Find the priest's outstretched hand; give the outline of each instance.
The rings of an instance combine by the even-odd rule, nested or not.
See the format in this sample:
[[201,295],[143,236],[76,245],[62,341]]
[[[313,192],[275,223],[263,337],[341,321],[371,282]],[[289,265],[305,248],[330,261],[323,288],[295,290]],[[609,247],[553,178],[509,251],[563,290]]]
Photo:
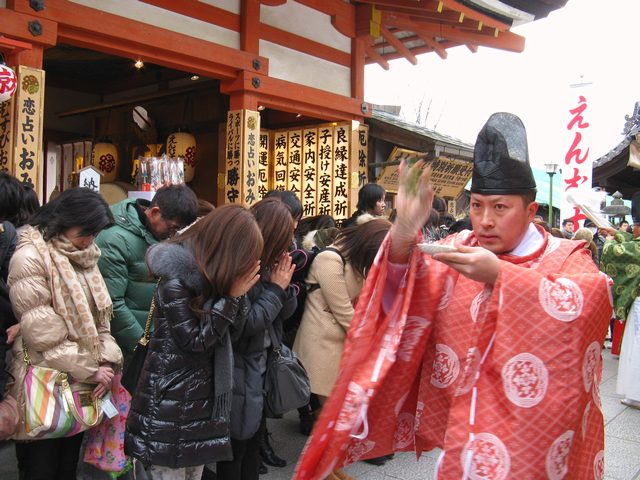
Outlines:
[[492,285],[495,283],[500,270],[500,259],[492,252],[482,247],[473,247],[462,245],[457,245],[459,252],[451,253],[441,253],[433,255],[434,259],[444,263],[458,271],[463,275],[475,281]]
[[426,222],[431,210],[434,192],[429,181],[431,174],[431,166],[425,166],[425,161],[421,159],[409,168],[405,159],[402,159],[399,169],[399,186],[396,201],[396,210],[397,214],[394,226],[391,231],[391,244],[389,260],[394,263],[407,263],[412,248],[415,246],[418,233]]

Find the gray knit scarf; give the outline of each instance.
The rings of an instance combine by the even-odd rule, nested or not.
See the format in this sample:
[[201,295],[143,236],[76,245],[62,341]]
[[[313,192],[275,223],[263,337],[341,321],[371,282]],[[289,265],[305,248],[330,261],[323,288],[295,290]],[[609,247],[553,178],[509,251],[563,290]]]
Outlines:
[[[212,418],[217,418],[221,416],[226,419],[230,418],[231,405],[232,401],[233,375],[233,366],[234,368],[232,345],[228,328],[223,335],[219,343],[214,350],[214,363],[213,374],[215,397],[215,401],[213,411]],[[213,299],[208,299],[203,306],[203,310],[207,312],[211,311],[216,303]],[[204,314],[204,321],[209,323],[213,331],[213,319],[211,314]]]

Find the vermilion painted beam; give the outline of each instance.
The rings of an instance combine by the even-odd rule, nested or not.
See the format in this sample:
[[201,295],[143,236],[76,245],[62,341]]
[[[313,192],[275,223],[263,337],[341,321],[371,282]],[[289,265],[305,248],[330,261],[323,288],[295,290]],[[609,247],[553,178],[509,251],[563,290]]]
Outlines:
[[249,52],[258,55],[259,53],[260,27],[260,0],[241,0],[241,29],[240,33],[241,43],[241,50]]
[[[249,72],[240,72],[235,81],[221,82],[221,92],[229,95],[242,92],[246,95],[256,95],[261,105],[268,107],[318,118],[323,118],[329,120],[364,120],[361,110],[362,100],[351,98],[298,84]],[[259,87],[254,87],[254,78],[260,79]]]
[[448,53],[444,47],[438,42],[434,40],[432,35],[429,35],[418,30],[414,32],[419,38],[439,56],[443,59],[447,59]]
[[381,25],[380,30],[381,34],[387,41],[392,46],[402,55],[414,65],[418,64],[417,63],[417,59],[403,43],[397,38],[385,27]]
[[[206,58],[216,58],[216,47],[211,45],[201,46],[199,52],[202,56],[186,55],[180,52],[175,52],[157,48],[152,45],[138,44],[133,44],[126,39],[118,39],[111,37],[103,37],[88,31],[62,25],[59,30],[59,37],[61,42],[89,49],[93,49],[124,57],[138,56],[144,60],[181,71],[221,79],[227,79],[234,78],[239,68],[226,65],[206,60]],[[269,65],[265,64],[263,68],[267,69]]]
[[[38,18],[36,15],[30,15],[29,12],[17,12],[7,8],[0,8],[0,34],[20,40],[36,44],[47,46],[52,46],[56,45],[57,37],[57,26],[56,22]],[[42,27],[42,33],[38,36],[33,36],[28,29],[28,23],[34,20],[39,20]]]
[[363,39],[359,38],[354,38],[351,43],[352,47],[351,80],[351,96],[356,99],[363,101],[364,99],[364,82],[365,50],[365,44]]
[[[179,70],[197,72],[203,75],[221,76],[227,78],[238,70],[253,70],[253,60],[259,59],[261,64],[260,70],[267,73],[268,69],[268,59],[253,54],[142,23],[87,7],[65,0],[57,0],[53,2],[48,2],[46,8],[32,15],[42,21],[46,19],[59,21],[59,41],[65,40],[82,42],[82,46],[90,48],[92,44],[101,45],[102,50],[128,52],[127,56],[143,52],[148,59],[166,59],[163,64]],[[15,0],[15,7],[21,11],[31,10],[27,0]],[[96,25],[100,25],[101,35],[95,31]]]
[[389,65],[387,61],[383,58],[383,56],[378,53],[373,46],[366,46],[365,49],[367,56],[373,60],[380,65],[383,69],[388,70],[389,70]]
[[261,4],[267,5],[268,6],[272,6],[272,7],[284,5],[287,1],[288,0],[259,0]]
[[[260,22],[259,27],[260,38],[292,49],[348,67],[351,63],[349,54],[320,43]],[[183,2],[176,2],[172,0],[141,0],[173,12],[236,31],[241,32],[241,16],[220,9],[216,7],[191,0]]]
[[174,0],[140,0],[141,2],[149,4],[193,18],[202,20],[234,31],[239,32],[241,28],[240,21],[240,16],[236,14],[209,4],[206,4],[196,0],[181,0],[179,3]]
[[419,19],[408,18],[383,12],[383,24],[412,31],[420,30],[421,34],[426,32],[429,36],[433,35],[454,41],[463,44],[467,43],[518,52],[524,51],[524,38],[509,31],[501,32],[497,38],[493,34],[493,29],[490,34],[486,28],[481,31],[464,29],[457,27],[453,27],[446,25],[436,25],[431,23],[418,21]]
[[492,28],[496,28],[502,31],[510,29],[511,25],[499,21],[494,18],[484,14],[464,5],[463,3],[455,0],[442,0],[444,7],[455,11],[464,13],[465,15],[483,23],[483,24]]
[[4,47],[4,48],[13,52],[13,53],[17,53],[19,51],[32,49],[32,44],[30,43],[20,41],[16,40],[0,35],[0,48]]
[[[419,55],[427,53],[433,53],[433,48],[426,46],[417,47],[411,50],[415,55]],[[386,54],[382,57],[388,61],[397,59],[404,58],[402,55],[395,52],[393,53]],[[369,59],[365,62],[368,64],[378,63],[371,59]],[[453,47],[458,46],[458,44],[450,43],[449,47]]]
[[283,46],[347,67],[351,65],[351,56],[349,53],[330,47],[326,45],[274,27],[266,24],[261,24],[262,39]]
[[336,30],[346,36],[352,38],[356,38],[355,25],[355,7],[349,3],[342,0],[297,0],[297,2],[331,16],[331,20],[332,24]]

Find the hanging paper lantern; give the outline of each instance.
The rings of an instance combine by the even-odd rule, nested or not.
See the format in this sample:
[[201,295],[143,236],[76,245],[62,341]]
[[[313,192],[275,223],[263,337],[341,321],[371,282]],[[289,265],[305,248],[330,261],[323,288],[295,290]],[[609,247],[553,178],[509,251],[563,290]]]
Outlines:
[[119,163],[119,157],[117,148],[108,140],[106,141],[101,141],[95,144],[94,145],[92,153],[92,163],[103,175],[101,182],[106,183],[115,181],[117,178]]
[[17,77],[14,70],[5,65],[0,62],[0,104],[10,99],[15,92],[17,87]]
[[166,148],[167,154],[171,157],[182,157],[184,160],[185,178],[185,182],[190,182],[193,178],[195,172],[196,160],[196,141],[194,136],[187,132],[179,131],[171,134],[167,137]]

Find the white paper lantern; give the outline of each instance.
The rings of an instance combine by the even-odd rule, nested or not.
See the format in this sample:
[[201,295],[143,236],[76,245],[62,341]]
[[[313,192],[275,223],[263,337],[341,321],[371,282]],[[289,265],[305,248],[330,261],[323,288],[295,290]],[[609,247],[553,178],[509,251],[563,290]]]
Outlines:
[[194,177],[196,162],[196,141],[194,136],[187,132],[178,131],[171,134],[167,137],[166,148],[167,154],[171,157],[182,157],[184,160],[185,182],[190,182]]
[[117,178],[119,163],[119,158],[118,151],[115,145],[108,141],[100,141],[94,145],[92,153],[92,165],[96,168],[103,174],[102,183],[114,182]]
[[14,70],[3,64],[0,64],[0,103],[4,102],[10,99],[15,92],[17,88],[17,77]]

